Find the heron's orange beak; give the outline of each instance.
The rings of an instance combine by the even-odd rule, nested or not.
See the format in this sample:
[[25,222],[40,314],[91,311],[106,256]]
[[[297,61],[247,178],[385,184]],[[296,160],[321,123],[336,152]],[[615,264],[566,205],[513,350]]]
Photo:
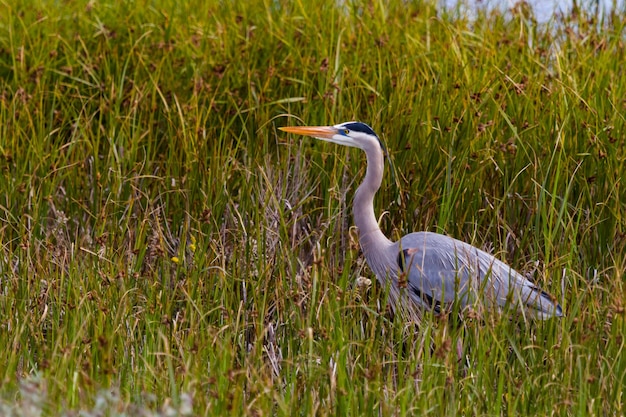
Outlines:
[[337,129],[331,126],[303,126],[301,127],[280,127],[279,129],[286,132],[291,133],[303,135],[323,139],[330,139],[337,133]]

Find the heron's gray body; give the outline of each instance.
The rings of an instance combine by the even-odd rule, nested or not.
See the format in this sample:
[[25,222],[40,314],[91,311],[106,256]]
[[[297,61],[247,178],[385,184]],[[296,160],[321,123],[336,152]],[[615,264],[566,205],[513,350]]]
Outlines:
[[423,310],[429,309],[437,313],[449,308],[452,303],[459,303],[461,307],[511,308],[520,312],[526,312],[538,319],[563,316],[561,308],[552,296],[542,290],[509,266],[488,253],[459,240],[440,234],[428,232],[412,233],[393,243],[381,231],[373,211],[373,199],[382,182],[384,166],[384,155],[380,139],[369,126],[358,122],[349,122],[327,127],[293,127],[280,129],[290,132],[308,135],[327,141],[362,149],[367,155],[367,168],[364,180],[355,193],[353,205],[355,223],[359,231],[359,242],[368,264],[383,285],[390,281],[389,293],[392,307],[400,309],[418,319]]
[[[429,310],[439,313],[450,309],[453,303],[458,303],[459,308],[471,307],[476,310],[499,308],[510,308],[528,313],[535,318],[544,319],[562,315],[561,309],[550,296],[508,265],[482,250],[456,239],[440,234],[428,232],[418,232],[404,236],[400,241],[391,243],[384,256],[366,256],[369,265],[383,286],[389,278],[393,287],[390,291],[392,298],[408,297],[417,308],[416,314],[424,310]],[[395,257],[395,264],[388,261]]]

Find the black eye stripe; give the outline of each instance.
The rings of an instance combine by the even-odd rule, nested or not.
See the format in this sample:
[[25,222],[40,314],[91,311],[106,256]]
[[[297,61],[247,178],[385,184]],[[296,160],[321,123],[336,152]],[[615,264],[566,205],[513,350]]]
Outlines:
[[350,130],[348,131],[342,132],[347,135],[351,131],[359,132],[375,136],[377,138],[382,149],[386,152],[386,149],[378,136],[371,127],[364,123],[360,122],[349,122],[341,125],[344,129]]
[[373,129],[366,124],[361,122],[350,122],[352,123],[347,123],[343,125],[343,127],[352,131],[360,132],[376,136],[378,135],[373,131]]

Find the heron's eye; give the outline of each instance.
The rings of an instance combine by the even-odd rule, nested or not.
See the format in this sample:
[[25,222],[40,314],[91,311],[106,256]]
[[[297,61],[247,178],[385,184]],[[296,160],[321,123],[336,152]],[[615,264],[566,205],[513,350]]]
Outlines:
[[344,129],[342,133],[347,136],[350,132],[348,129]]

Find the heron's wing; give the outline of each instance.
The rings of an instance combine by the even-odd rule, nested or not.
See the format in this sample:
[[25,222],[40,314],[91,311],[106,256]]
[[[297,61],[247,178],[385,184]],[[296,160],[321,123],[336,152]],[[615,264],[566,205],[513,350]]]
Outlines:
[[445,306],[457,301],[463,307],[474,303],[478,300],[491,306],[503,306],[515,304],[530,311],[540,319],[563,314],[551,296],[537,287],[512,268],[489,254],[468,244],[446,236],[432,233],[417,233],[405,237],[402,241],[397,260],[400,272],[405,275],[410,296],[419,304],[440,313]]
[[431,242],[425,240],[419,244],[403,244],[397,258],[399,269],[405,276],[409,293],[419,304],[432,309],[436,312],[440,312],[444,306],[458,300],[464,305],[470,303],[474,281],[486,274],[480,272],[479,268],[474,267],[473,256],[469,253],[459,252],[458,248],[466,252],[468,248],[463,247],[459,248],[435,245],[439,240]]

